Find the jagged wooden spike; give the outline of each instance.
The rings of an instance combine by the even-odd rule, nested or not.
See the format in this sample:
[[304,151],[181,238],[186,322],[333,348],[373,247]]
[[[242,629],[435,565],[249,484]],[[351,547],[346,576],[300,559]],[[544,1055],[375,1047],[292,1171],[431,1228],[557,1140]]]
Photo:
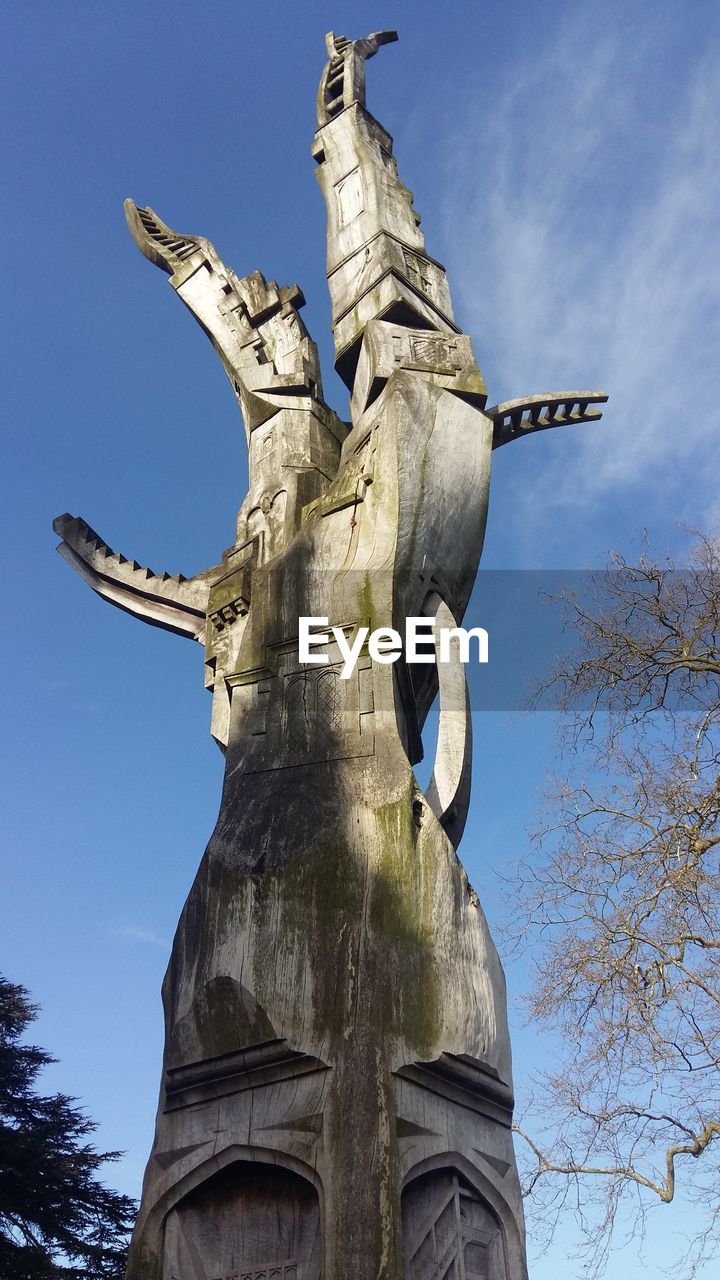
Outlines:
[[53,521],[53,528],[62,540],[58,550],[100,596],[124,610],[153,624],[199,640],[204,632],[205,614],[210,587],[202,578],[189,582],[180,576],[156,575],[148,568],[113,551],[85,521],[66,513]]

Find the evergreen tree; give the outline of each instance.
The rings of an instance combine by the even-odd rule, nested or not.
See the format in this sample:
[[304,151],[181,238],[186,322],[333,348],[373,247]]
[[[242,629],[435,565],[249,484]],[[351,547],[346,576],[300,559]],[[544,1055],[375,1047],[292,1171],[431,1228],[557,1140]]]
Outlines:
[[0,1275],[3,1280],[120,1280],[124,1273],[128,1236],[137,1207],[131,1199],[103,1186],[96,1173],[105,1161],[118,1159],[118,1152],[98,1153],[85,1139],[97,1128],[67,1095],[40,1096],[34,1089],[39,1071],[55,1059],[38,1047],[19,1043],[37,1012],[24,988],[0,977]]

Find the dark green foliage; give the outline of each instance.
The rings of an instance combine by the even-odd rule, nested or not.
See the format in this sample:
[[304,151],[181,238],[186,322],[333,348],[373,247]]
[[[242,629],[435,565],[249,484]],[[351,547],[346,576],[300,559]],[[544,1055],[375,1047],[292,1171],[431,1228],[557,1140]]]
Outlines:
[[54,1060],[40,1048],[19,1043],[22,1035],[37,1015],[25,989],[0,978],[0,1277],[4,1280],[121,1280],[126,1265],[128,1236],[137,1207],[131,1199],[101,1185],[96,1172],[105,1161],[117,1159],[119,1152],[99,1153],[85,1140],[97,1127],[75,1105],[75,1100],[59,1093],[45,1098],[34,1091],[39,1070]]

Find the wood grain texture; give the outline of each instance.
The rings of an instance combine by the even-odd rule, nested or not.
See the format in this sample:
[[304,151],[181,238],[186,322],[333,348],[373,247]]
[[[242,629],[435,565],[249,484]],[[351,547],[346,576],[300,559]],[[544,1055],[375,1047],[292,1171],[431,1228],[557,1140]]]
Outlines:
[[[349,642],[361,627],[403,630],[406,618],[429,616],[460,625],[473,587],[485,534],[492,448],[514,433],[594,416],[603,393],[564,393],[522,401],[485,412],[486,387],[469,338],[458,331],[444,267],[427,252],[411,191],[400,181],[389,134],[365,107],[365,63],[396,34],[380,31],[361,41],[329,34],[313,152],[327,211],[328,275],[337,370],[351,392],[351,423],[343,422],[324,400],[317,349],[299,317],[303,292],[253,273],[240,279],[204,237],[176,233],[149,208],[126,202],[131,233],[210,337],[233,387],[249,441],[249,490],[238,511],[234,543],[215,564],[190,580],[159,575],[113,552],[85,522],[67,514],[55,522],[63,554],[101,596],[151,623],[204,643],[206,684],[213,694],[212,732],[227,757],[219,817],[181,916],[164,985],[165,1049],[155,1136],[131,1250],[128,1280],[457,1280],[526,1280],[522,1210],[511,1140],[512,1080],[503,973],[480,904],[456,855],[468,805],[471,764],[470,716],[462,671],[372,659],[366,647],[347,681],[336,636],[316,651],[324,667],[299,661],[299,618],[322,617]],[[440,751],[427,797],[415,780],[422,728],[440,684]]]

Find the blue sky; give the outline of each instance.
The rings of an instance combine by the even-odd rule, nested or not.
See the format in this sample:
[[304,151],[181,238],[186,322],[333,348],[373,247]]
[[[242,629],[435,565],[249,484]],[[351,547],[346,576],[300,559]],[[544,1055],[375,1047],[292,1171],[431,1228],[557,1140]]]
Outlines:
[[[413,188],[430,252],[447,265],[459,321],[471,335],[494,401],[555,388],[604,387],[612,396],[602,425],[546,434],[501,450],[496,459],[484,563],[487,568],[559,569],[602,565],[611,546],[633,553],[645,527],[656,545],[683,553],[679,524],[718,528],[720,513],[715,387],[720,263],[716,242],[720,179],[720,11],[714,0],[523,2],[290,3],[10,0],[4,8],[2,69],[4,274],[6,524],[1,549],[7,618],[3,628],[5,869],[0,907],[3,970],[27,985],[43,1007],[36,1038],[62,1060],[48,1072],[48,1086],[78,1094],[100,1124],[99,1143],[127,1152],[111,1178],[136,1195],[151,1139],[161,1057],[160,985],[177,917],[217,814],[223,760],[210,738],[200,649],[104,606],[55,555],[51,519],[65,510],[82,515],[118,550],[156,568],[189,575],[211,564],[231,541],[246,478],[244,437],[229,387],[204,336],[130,240],[121,208],[125,195],[150,204],[176,229],[207,235],[240,275],[259,268],[270,278],[303,285],[305,318],[322,351],[327,396],[345,416],[347,396],[331,370],[329,307],[324,276],[324,212],[309,152],[326,29],[358,35],[396,25],[401,39],[368,66],[369,106],[394,135],[401,176]],[[522,850],[553,755],[548,715],[497,715],[478,716],[473,811],[461,852],[493,922],[504,909],[496,871]],[[658,1273],[688,1221],[681,1206],[652,1215],[646,1270],[630,1245],[613,1256],[608,1275],[628,1280]],[[568,1223],[549,1256],[533,1264],[533,1280],[566,1272],[573,1231]],[[518,1026],[515,1056],[518,1093],[544,1048]],[[511,990],[523,986],[524,970],[509,967]]]

